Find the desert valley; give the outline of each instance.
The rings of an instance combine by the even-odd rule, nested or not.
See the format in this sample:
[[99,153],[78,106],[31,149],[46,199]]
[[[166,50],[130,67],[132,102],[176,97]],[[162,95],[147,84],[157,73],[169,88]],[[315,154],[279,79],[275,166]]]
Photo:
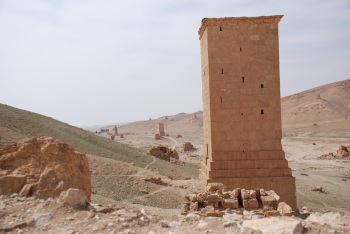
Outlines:
[[[296,181],[298,210],[293,217],[276,217],[264,218],[265,230],[261,225],[261,217],[246,210],[241,215],[227,211],[223,217],[207,217],[196,214],[181,215],[181,205],[185,196],[198,191],[198,176],[203,153],[203,117],[201,111],[164,116],[159,118],[140,121],[118,126],[118,134],[111,140],[114,124],[102,127],[110,131],[101,133],[99,129],[74,127],[45,116],[0,104],[0,147],[4,155],[10,151],[21,157],[40,148],[40,144],[52,145],[51,155],[76,151],[87,156],[89,169],[91,173],[91,201],[89,206],[84,208],[75,208],[62,204],[55,198],[42,199],[14,194],[0,195],[0,232],[23,233],[27,232],[38,233],[169,233],[187,233],[191,232],[208,233],[240,232],[245,233],[272,233],[278,229],[286,233],[321,233],[325,232],[346,233],[350,232],[350,206],[348,201],[350,190],[350,79],[321,86],[296,94],[282,98],[283,149]],[[178,159],[163,160],[147,154],[152,147],[165,146],[178,152]],[[39,146],[34,146],[21,154],[19,150],[29,143],[22,140],[32,138],[51,137],[38,142]],[[164,124],[165,136],[155,139],[156,127],[159,122]],[[7,168],[0,164],[0,179],[3,187]],[[191,151],[184,151],[182,145],[189,141],[194,147]],[[20,141],[8,149],[4,146]],[[52,139],[62,139],[65,143],[58,142]],[[60,145],[56,150],[55,145]]]

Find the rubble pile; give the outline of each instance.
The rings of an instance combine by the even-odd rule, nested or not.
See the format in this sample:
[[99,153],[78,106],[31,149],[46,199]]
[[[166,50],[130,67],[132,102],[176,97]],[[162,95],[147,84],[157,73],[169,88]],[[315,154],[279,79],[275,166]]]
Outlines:
[[350,155],[350,145],[346,147],[347,146],[342,145],[338,147],[337,151],[337,155],[344,158],[345,157],[349,157]]
[[170,158],[177,159],[178,161],[179,157],[179,156],[176,150],[171,149],[165,146],[154,146],[156,147],[152,147],[147,153],[147,154],[163,160],[170,161]]
[[144,181],[160,185],[168,186],[169,184],[163,181],[162,181],[161,177],[151,177],[149,178],[145,178]]
[[336,153],[335,154],[331,152],[327,154],[324,154],[319,157],[322,159],[349,159],[350,157],[350,145],[348,146],[340,145],[338,148]]
[[0,149],[0,195],[7,195],[16,193],[22,196],[34,196],[38,198],[46,199],[50,197],[58,197],[62,191],[72,188],[83,190],[87,196],[88,201],[90,201],[91,195],[91,178],[88,160],[85,154],[78,153],[67,144],[61,140],[47,137],[35,138],[28,139],[11,144]]
[[193,193],[185,196],[181,211],[182,216],[190,213],[194,213],[203,216],[207,216],[222,217],[227,209],[234,209],[242,213],[244,211],[251,211],[258,215],[267,217],[272,216],[292,216],[294,213],[289,205],[283,202],[279,202],[280,197],[272,190],[256,189],[250,190],[237,188],[231,191],[226,191],[224,185],[220,183],[212,183],[207,185],[207,192],[203,193]]
[[190,151],[195,149],[191,142],[185,142],[182,146],[183,152]]

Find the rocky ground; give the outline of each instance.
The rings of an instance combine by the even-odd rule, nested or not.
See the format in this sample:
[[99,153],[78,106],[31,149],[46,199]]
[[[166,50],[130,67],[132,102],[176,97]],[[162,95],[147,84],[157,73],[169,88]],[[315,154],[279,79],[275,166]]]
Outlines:
[[312,213],[306,220],[296,217],[286,217],[284,216],[264,218],[249,211],[242,211],[227,209],[222,217],[202,217],[199,215],[191,213],[187,215],[178,215],[171,217],[163,216],[160,211],[156,214],[147,212],[143,209],[139,210],[124,206],[90,204],[86,207],[75,208],[63,203],[58,199],[37,199],[33,197],[21,197],[16,194],[5,196],[0,196],[0,233],[150,233],[240,233],[350,233],[350,225],[349,216],[341,215],[338,213]]

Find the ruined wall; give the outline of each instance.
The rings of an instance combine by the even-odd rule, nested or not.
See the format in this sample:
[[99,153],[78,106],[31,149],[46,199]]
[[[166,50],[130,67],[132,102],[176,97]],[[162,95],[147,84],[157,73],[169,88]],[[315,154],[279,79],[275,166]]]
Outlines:
[[[282,132],[281,119],[279,64],[278,24],[282,16],[270,16],[268,17],[252,17],[203,19],[199,32],[201,43],[203,94],[204,148],[204,154],[200,178],[207,182],[222,182],[229,188],[262,186],[267,189],[273,189],[284,197],[290,205],[296,207],[295,194],[295,180],[292,176],[281,145]],[[291,188],[286,190],[286,184]]]

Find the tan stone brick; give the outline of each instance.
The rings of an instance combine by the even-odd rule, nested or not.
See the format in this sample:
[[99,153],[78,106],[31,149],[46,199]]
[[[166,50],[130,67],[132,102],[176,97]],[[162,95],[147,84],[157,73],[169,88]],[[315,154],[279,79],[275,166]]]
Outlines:
[[[203,19],[199,32],[201,44],[201,52],[203,99],[204,145],[208,145],[208,152],[203,159],[201,178],[207,182],[221,182],[230,187],[243,187],[247,188],[262,187],[268,189],[275,189],[288,204],[295,208],[295,180],[292,176],[281,145],[282,130],[281,125],[278,32],[278,24],[282,16],[269,16],[265,17],[252,17]],[[271,26],[273,30],[265,30]]]

